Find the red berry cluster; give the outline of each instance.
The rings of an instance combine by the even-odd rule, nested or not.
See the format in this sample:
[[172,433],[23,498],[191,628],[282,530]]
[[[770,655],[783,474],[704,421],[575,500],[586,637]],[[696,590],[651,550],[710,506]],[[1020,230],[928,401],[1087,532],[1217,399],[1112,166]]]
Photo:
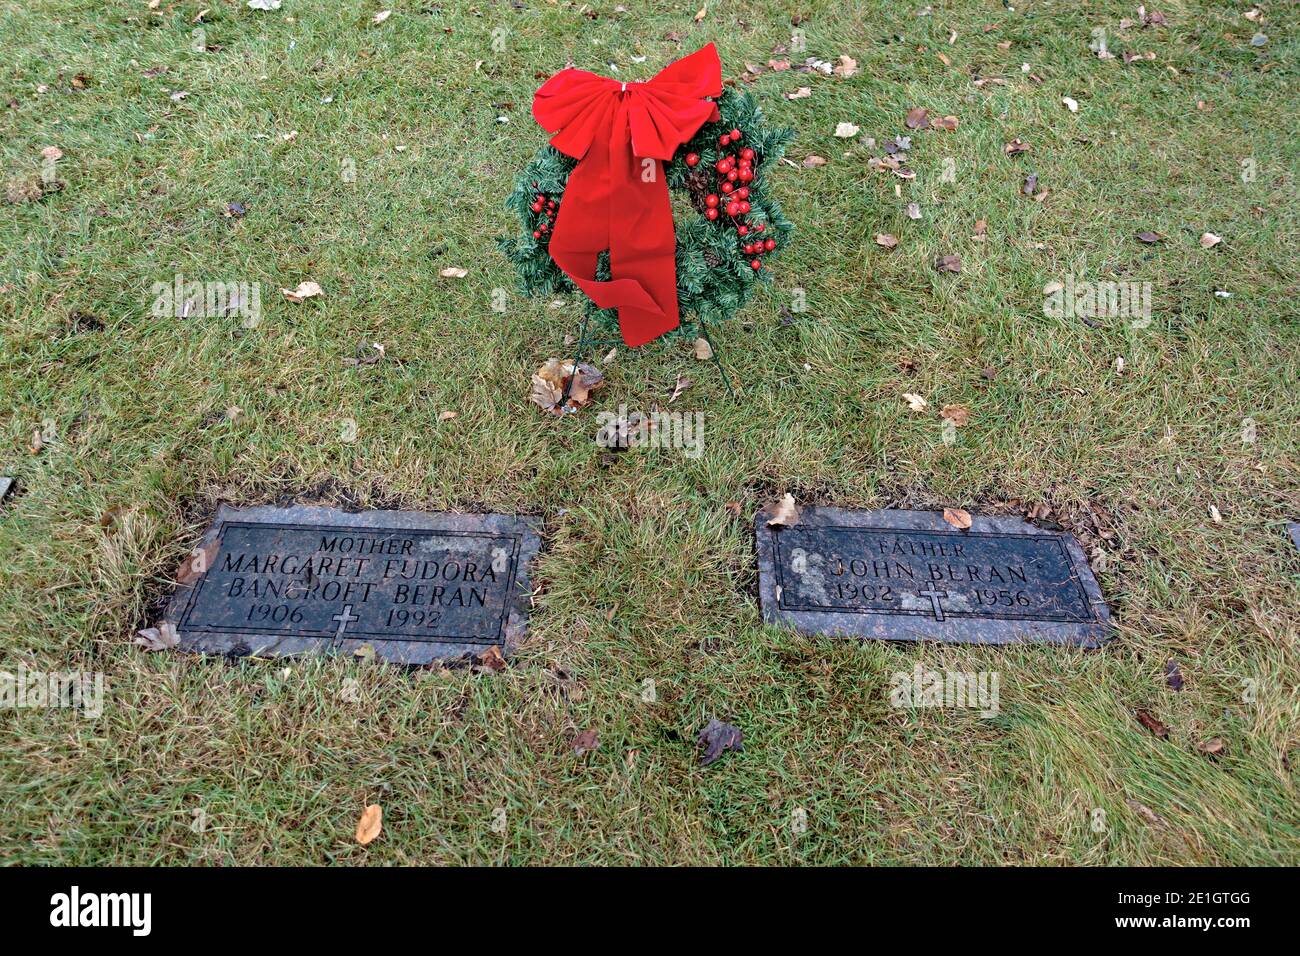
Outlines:
[[[733,153],[726,152],[727,147],[741,143],[742,133],[738,128],[719,136],[718,144],[720,156],[714,165],[718,178],[718,193],[711,193],[705,197],[705,215],[711,221],[716,221],[723,213],[731,219],[741,240],[740,247],[744,254],[753,257],[749,263],[754,270],[762,269],[761,254],[775,250],[776,243],[773,238],[756,237],[748,239],[752,228],[743,219],[750,211],[750,185],[755,179],[754,167],[755,151],[749,147],[744,147]],[[686,164],[691,167],[698,165],[701,156],[690,152],[685,158]],[[752,227],[758,234],[765,231],[765,224],[759,223]]]
[[[545,196],[545,194],[539,191],[530,207],[534,214],[545,214],[544,220],[540,222],[537,229],[532,234],[534,239],[540,239],[550,231],[550,227],[556,216],[558,209],[556,201]],[[532,188],[537,189],[539,184],[532,182]]]

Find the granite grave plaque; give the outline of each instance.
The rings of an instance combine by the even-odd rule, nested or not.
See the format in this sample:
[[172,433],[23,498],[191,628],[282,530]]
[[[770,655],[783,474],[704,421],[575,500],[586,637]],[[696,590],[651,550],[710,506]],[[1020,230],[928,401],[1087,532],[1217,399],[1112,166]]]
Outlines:
[[177,629],[180,648],[205,653],[269,656],[354,652],[368,643],[380,659],[416,665],[482,652],[494,644],[508,655],[525,634],[530,590],[529,569],[541,542],[531,519],[500,514],[460,515],[389,511],[349,512],[310,506],[232,508],[222,504],[215,519],[178,574],[178,587],[165,616]]
[[1110,635],[1109,612],[1079,544],[1070,534],[1040,529],[1014,518],[974,516],[970,530],[958,530],[945,522],[940,513],[902,510],[860,511],[808,506],[793,527],[769,527],[767,511],[759,511],[756,523],[761,602],[764,619],[810,633],[899,641],[930,640],[959,643],[1002,643],[1032,641],[1096,647]]
[[15,484],[15,480],[7,476],[0,476],[0,504],[5,500],[13,489]]

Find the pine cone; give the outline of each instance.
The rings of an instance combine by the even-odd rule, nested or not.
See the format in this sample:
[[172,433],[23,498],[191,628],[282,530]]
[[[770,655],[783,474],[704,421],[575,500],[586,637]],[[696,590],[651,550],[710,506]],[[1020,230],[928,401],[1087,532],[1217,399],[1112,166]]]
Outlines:
[[706,250],[703,254],[703,258],[706,264],[711,268],[715,268],[722,264],[722,260],[717,254],[710,250]]
[[705,197],[711,193],[711,172],[697,167],[687,174],[686,180],[692,203],[696,210],[702,214],[706,208]]

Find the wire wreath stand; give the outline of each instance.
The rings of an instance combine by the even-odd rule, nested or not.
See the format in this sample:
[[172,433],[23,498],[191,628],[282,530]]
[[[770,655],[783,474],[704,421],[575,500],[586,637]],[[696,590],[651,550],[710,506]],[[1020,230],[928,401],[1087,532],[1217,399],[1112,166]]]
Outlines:
[[[603,346],[624,346],[622,338],[596,338],[588,339],[587,335],[591,317],[589,311],[585,310],[579,336],[575,347],[572,374],[567,377],[560,402],[561,407],[568,402],[573,385],[578,375],[578,366],[582,356],[588,348],[599,348]],[[711,359],[721,375],[729,397],[734,398],[735,394],[729,374],[719,357],[718,350],[709,332],[708,326],[703,319],[696,318],[699,328],[710,349]]]

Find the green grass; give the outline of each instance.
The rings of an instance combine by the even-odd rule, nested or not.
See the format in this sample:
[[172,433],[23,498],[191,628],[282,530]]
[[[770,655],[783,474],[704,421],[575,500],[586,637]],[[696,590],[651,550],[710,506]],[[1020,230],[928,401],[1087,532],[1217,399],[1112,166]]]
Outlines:
[[[791,40],[788,4],[711,2],[703,23],[673,3],[424,3],[393,0],[388,22],[370,24],[381,3],[285,1],[280,12],[257,13],[232,0],[174,3],[0,0],[0,169],[6,182],[36,178],[43,146],[61,147],[60,191],[0,209],[0,473],[18,475],[22,491],[0,509],[0,669],[101,670],[111,695],[98,721],[64,711],[0,710],[0,859],[28,863],[618,863],[1247,864],[1300,862],[1297,652],[1300,562],[1284,523],[1299,518],[1297,20],[1290,4],[1267,2],[1263,27],[1243,19],[1246,3],[1169,1],[1167,27],[1117,29],[1136,3],[932,3],[803,3],[807,55],[858,60],[851,79],[768,72],[752,84],[773,122],[800,130],[790,156],[826,155],[824,169],[780,168],[771,185],[799,230],[770,290],[719,334],[738,396],[679,339],[617,356],[594,408],[557,420],[527,404],[528,376],[576,330],[579,308],[511,297],[505,314],[491,311],[491,290],[513,284],[493,239],[516,228],[500,205],[514,173],[545,139],[527,111],[539,80],[567,63],[642,80],[670,58],[717,40],[729,77]],[[219,499],[244,504],[290,499],[355,506],[538,513],[547,529],[529,641],[502,674],[403,670],[351,660],[237,661],[146,654],[131,645]],[[760,624],[749,515],[786,490],[803,502],[1009,510],[1037,501],[1109,558],[1100,579],[1120,629],[1106,649],[915,647],[810,639]],[[597,409],[663,405],[680,374],[695,381],[673,407],[707,414],[703,457],[645,449],[615,456],[594,445]],[[890,708],[889,677],[916,665],[1000,672],[1002,713]],[[1042,287],[1066,276],[1153,283],[1152,325],[1044,317]],[[150,286],[187,279],[262,282],[263,322],[247,331],[236,318],[154,318]],[[885,143],[915,105],[961,118],[958,131],[913,133],[913,183],[867,168],[874,150],[833,138],[841,119]],[[743,727],[746,751],[698,768],[693,734],[714,715]],[[385,833],[366,849],[351,839],[358,814],[371,801],[385,806]],[[965,403],[973,420],[946,446],[936,408]],[[1087,45],[1099,25],[1115,53],[1154,51],[1154,61],[1098,60]],[[359,343],[379,341],[388,352],[375,366],[345,366]],[[277,292],[311,278],[324,296],[295,306]],[[1149,709],[1172,730],[1160,741],[1133,720],[1132,708]],[[577,759],[568,741],[586,727],[599,732],[601,749]],[[205,6],[208,52],[191,52],[192,19]],[[1041,204],[1018,193],[1029,171],[1051,192]],[[959,276],[931,269],[944,252],[963,256]],[[1195,745],[1217,735],[1227,750],[1212,762]],[[1187,679],[1180,693],[1163,680],[1171,657]],[[1034,152],[1008,159],[1001,147],[1017,136]],[[809,309],[780,322],[798,287]],[[925,396],[927,413],[908,411],[902,392]],[[35,456],[27,445],[42,426],[52,440]],[[807,833],[790,833],[794,809],[807,810]]]

